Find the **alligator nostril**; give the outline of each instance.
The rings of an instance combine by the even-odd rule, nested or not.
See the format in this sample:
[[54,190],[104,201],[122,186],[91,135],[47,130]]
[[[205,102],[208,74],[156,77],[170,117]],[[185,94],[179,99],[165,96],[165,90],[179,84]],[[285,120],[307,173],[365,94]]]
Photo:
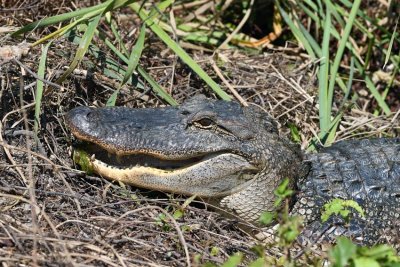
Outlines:
[[86,117],[87,121],[91,122],[95,120],[96,120],[97,116],[97,112],[92,110],[89,110],[86,115]]

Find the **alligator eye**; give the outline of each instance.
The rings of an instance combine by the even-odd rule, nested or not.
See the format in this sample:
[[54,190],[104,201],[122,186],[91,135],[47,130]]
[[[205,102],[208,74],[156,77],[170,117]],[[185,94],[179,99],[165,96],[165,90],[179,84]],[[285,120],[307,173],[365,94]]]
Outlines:
[[206,129],[212,128],[214,124],[214,121],[208,118],[204,118],[200,119],[194,122],[194,124],[198,127]]

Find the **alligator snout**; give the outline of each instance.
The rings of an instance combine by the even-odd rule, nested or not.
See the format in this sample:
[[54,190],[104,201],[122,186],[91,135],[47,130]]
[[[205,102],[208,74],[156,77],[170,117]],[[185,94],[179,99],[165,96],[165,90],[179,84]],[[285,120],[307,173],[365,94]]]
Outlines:
[[84,133],[90,131],[91,127],[92,127],[90,123],[90,116],[93,116],[93,109],[89,107],[82,106],[73,109],[67,113],[66,118],[67,125],[70,127],[72,132],[75,133]]

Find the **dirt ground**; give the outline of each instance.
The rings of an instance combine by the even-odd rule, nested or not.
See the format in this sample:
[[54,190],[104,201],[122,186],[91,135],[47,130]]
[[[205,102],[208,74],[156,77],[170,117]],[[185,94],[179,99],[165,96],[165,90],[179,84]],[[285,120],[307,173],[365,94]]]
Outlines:
[[[88,56],[60,88],[46,85],[45,95],[42,101],[39,132],[36,139],[33,129],[34,119],[36,77],[30,72],[37,73],[41,47],[34,47],[17,59],[4,60],[0,66],[0,258],[4,266],[30,266],[36,264],[42,266],[185,266],[198,266],[209,261],[219,265],[236,252],[242,252],[249,261],[257,256],[252,247],[258,243],[252,236],[239,228],[236,220],[223,217],[208,205],[199,200],[186,207],[184,196],[164,194],[113,183],[95,175],[86,175],[75,166],[70,156],[70,147],[73,140],[64,122],[64,114],[78,105],[103,106],[118,82],[102,75],[101,65]],[[300,130],[303,149],[317,133],[318,126],[317,93],[314,63],[294,48],[271,47],[265,54],[249,56],[236,52],[225,52],[217,59],[206,54],[193,52],[193,56],[229,95],[233,88],[247,103],[261,106],[279,122],[283,135],[289,136],[288,124],[294,124]],[[196,94],[204,94],[211,98],[216,97],[206,85],[165,47],[154,39],[155,43],[146,47],[141,64],[179,103]],[[367,94],[361,94],[356,103],[342,109],[345,114],[336,140],[367,137],[400,136],[400,124],[398,106],[392,105],[393,116],[372,116],[371,111],[375,101]],[[0,33],[0,47],[10,46],[22,46],[23,42],[32,43],[42,32],[28,35],[23,38],[9,38],[6,30],[43,16],[68,11],[72,6],[47,3],[46,9],[41,9],[40,4],[35,2],[31,8],[1,10],[0,15],[0,24],[5,26]],[[60,75],[73,57],[76,46],[65,40],[58,40],[50,47],[47,64],[46,81],[53,81]],[[118,97],[117,105],[133,107],[149,107],[165,105],[147,86],[143,89],[125,86]],[[211,64],[218,59],[218,67],[228,82],[231,89],[216,75]]]

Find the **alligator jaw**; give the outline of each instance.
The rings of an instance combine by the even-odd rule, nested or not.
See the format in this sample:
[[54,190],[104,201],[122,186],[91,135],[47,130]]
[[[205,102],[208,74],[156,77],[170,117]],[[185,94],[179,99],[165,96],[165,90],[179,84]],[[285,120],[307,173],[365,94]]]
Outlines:
[[[303,175],[299,171],[302,164],[302,155],[298,147],[282,140],[279,136],[276,125],[265,113],[254,107],[241,108],[239,103],[208,100],[204,98],[192,98],[178,107],[168,107],[137,109],[118,107],[93,108],[87,107],[77,107],[66,114],[66,123],[74,136],[81,141],[93,143],[104,151],[96,154],[93,158],[91,151],[86,157],[94,172],[110,179],[122,181],[140,187],[190,195],[204,196],[208,201],[236,214],[244,220],[256,222],[263,211],[275,209],[274,190],[286,176],[294,182],[294,178]],[[148,166],[132,167],[137,163],[127,164],[135,154],[146,155],[146,160],[152,158],[159,162],[158,164],[149,163]],[[116,163],[107,161],[108,152],[115,156]],[[174,161],[173,166],[167,166]],[[118,163],[118,157],[122,163]]]
[[[101,149],[94,145],[86,145],[84,151],[89,152],[90,158],[90,169],[102,176],[112,180],[116,180],[139,187],[156,190],[188,195],[195,195],[208,198],[221,197],[240,191],[250,183],[258,169],[251,164],[244,158],[238,155],[226,152],[218,152],[207,155],[198,155],[190,158],[170,159],[165,155],[136,154],[120,156],[113,154]],[[81,151],[78,147],[76,151]]]

